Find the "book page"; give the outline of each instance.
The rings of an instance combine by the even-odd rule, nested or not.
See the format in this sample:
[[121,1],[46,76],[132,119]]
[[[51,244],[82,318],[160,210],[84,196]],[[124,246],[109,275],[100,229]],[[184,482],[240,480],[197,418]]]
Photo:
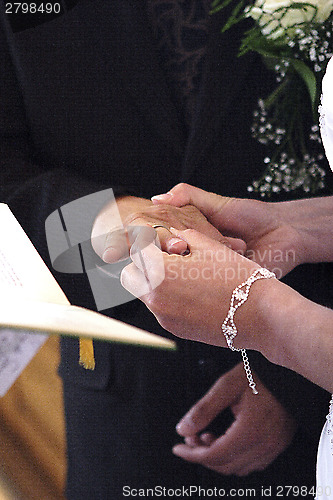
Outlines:
[[[40,257],[7,205],[0,203],[0,224],[2,237],[0,243],[0,297],[2,313],[8,313],[9,304],[14,317],[22,319],[22,311],[19,305],[23,300],[34,301],[44,300],[61,304],[68,304],[68,300]],[[20,335],[11,328],[2,328],[0,330],[0,396],[4,395],[47,339],[47,335],[39,333],[33,334],[29,331],[22,331]]]
[[174,349],[175,343],[162,337],[144,331],[90,310],[70,305],[69,301],[7,205],[0,203],[0,231],[3,236],[0,241],[0,299],[1,303],[0,316],[0,396],[4,395],[34,356],[50,334],[56,334],[94,338],[102,340],[148,346],[157,348]]
[[0,298],[14,295],[18,300],[18,297],[60,304],[70,304],[61,288],[56,281],[24,231],[10,210],[8,206],[4,204],[0,204],[0,225],[2,237],[0,241]]

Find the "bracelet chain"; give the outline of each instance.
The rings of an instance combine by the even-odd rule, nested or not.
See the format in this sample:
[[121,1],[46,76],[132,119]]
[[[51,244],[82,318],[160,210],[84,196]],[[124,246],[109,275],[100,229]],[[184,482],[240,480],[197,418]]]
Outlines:
[[234,351],[240,351],[243,359],[243,363],[249,386],[252,390],[254,394],[258,394],[250,366],[248,357],[245,349],[241,349],[234,347],[233,342],[238,332],[234,320],[234,316],[238,308],[245,303],[248,298],[251,286],[257,280],[263,279],[276,278],[275,274],[267,269],[263,268],[257,268],[249,278],[234,289],[232,293],[229,310],[225,319],[221,327],[229,348]]

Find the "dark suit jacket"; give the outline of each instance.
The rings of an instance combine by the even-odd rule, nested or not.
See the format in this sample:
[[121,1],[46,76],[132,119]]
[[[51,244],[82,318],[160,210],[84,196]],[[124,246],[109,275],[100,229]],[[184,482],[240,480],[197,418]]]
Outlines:
[[[54,210],[72,200],[107,187],[145,197],[164,191],[182,180],[225,195],[247,196],[246,186],[260,173],[264,151],[250,136],[251,115],[258,97],[266,94],[272,81],[259,60],[252,56],[237,59],[236,54],[244,27],[237,27],[223,36],[218,32],[224,21],[224,12],[211,18],[203,85],[193,126],[189,132],[167,86],[142,3],[134,0],[83,0],[64,14],[50,21],[15,32],[3,12],[1,38],[1,162],[0,185],[1,199],[8,203],[49,265],[44,232],[45,219]],[[173,457],[170,450],[177,439],[173,428],[178,420],[204,392],[218,375],[240,361],[238,355],[208,346],[179,340],[178,353],[168,353],[96,343],[96,371],[88,372],[77,365],[77,341],[67,339],[63,344],[63,356],[60,370],[64,383],[68,438],[68,498],[121,499],[123,485],[152,487],[158,484],[171,487],[192,484],[227,487],[314,483],[314,460],[319,431],[328,399],[325,393],[299,377],[272,365],[253,353],[253,362],[259,375],[301,421],[302,439],[307,439],[306,452],[301,441],[288,451],[269,469],[244,480],[223,477]],[[143,305],[136,301],[106,312],[120,319],[167,336]],[[72,303],[94,308],[88,284],[84,276],[54,273]],[[315,279],[317,295],[327,286],[328,273],[309,272],[306,278],[310,284],[308,291],[302,276],[296,280],[301,291],[308,294]],[[218,431],[228,425],[230,415],[220,419]]]

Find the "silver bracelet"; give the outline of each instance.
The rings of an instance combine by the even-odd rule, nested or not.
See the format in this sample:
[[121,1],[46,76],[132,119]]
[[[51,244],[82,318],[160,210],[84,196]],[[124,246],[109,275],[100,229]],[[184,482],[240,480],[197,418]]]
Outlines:
[[248,279],[236,287],[232,292],[229,310],[225,319],[221,327],[229,348],[234,351],[240,351],[243,359],[244,368],[249,384],[249,386],[252,390],[254,394],[258,394],[251,370],[247,354],[245,349],[239,349],[234,347],[233,342],[238,332],[234,320],[234,316],[238,308],[245,303],[248,298],[251,286],[256,281],[262,279],[276,278],[274,273],[264,268],[257,268]]

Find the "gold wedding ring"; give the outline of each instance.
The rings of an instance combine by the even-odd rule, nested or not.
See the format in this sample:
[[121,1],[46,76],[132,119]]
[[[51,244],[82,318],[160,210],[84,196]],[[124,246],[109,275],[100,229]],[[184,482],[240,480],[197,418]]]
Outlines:
[[150,226],[155,229],[158,228],[163,228],[169,231],[170,233],[170,229],[167,227],[163,225],[159,224],[154,224]]

